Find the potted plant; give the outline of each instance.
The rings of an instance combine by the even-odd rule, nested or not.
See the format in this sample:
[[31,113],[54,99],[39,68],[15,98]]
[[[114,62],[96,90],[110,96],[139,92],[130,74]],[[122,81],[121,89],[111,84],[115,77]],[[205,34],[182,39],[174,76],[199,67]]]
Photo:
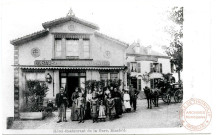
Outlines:
[[28,80],[26,83],[26,88],[24,92],[23,91],[24,95],[25,101],[26,106],[25,107],[20,114],[20,119],[43,119],[45,116],[44,109],[43,105],[44,97],[46,97],[46,94],[48,90],[48,88],[45,82],[41,82],[37,80]]

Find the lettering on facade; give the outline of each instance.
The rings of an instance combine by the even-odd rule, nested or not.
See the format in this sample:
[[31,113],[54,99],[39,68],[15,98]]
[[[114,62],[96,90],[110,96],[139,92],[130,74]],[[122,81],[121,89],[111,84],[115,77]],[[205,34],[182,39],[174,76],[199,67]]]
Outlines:
[[96,61],[60,61],[44,60],[35,60],[34,65],[39,66],[110,66],[110,62],[108,61],[98,61],[100,60]]
[[140,61],[152,61],[157,62],[158,60],[158,58],[157,57],[149,56],[138,56],[140,57],[136,57],[135,60]]

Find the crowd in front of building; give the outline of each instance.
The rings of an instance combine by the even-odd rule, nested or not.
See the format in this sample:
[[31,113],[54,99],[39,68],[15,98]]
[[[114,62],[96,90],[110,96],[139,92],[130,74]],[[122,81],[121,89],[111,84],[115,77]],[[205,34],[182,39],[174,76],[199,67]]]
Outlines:
[[[59,121],[58,119],[57,123],[63,122],[61,121],[67,122],[66,110],[68,107],[71,108],[71,115],[70,117],[71,121],[79,121],[79,123],[84,123],[84,120],[87,120],[92,119],[94,124],[94,122],[102,121],[106,121],[106,119],[112,120],[116,118],[120,118],[121,114],[125,112],[131,112],[131,110],[136,111],[136,104],[137,96],[140,92],[137,90],[131,85],[129,89],[124,89],[121,91],[116,87],[109,86],[111,87],[98,88],[94,87],[93,89],[87,89],[85,93],[81,88],[77,87],[72,95],[70,99],[68,99],[63,87],[61,88],[59,93],[57,94],[56,95],[55,103],[58,108],[58,115]],[[71,107],[69,104],[70,100],[72,103]]]

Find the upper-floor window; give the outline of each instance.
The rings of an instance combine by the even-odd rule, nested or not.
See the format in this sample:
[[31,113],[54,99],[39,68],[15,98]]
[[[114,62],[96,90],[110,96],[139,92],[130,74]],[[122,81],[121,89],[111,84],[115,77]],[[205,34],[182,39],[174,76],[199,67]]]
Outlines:
[[60,56],[61,58],[62,52],[62,40],[60,38],[56,38],[55,41],[55,57],[59,58]]
[[66,58],[74,58],[72,57],[77,58],[79,57],[79,39],[77,38],[73,39],[66,39]]
[[90,47],[89,46],[90,42],[89,41],[91,40],[87,39],[83,39],[83,48],[84,54],[84,58],[87,59],[90,57]]
[[69,59],[89,59],[90,57],[90,40],[89,38],[75,37],[56,37],[54,43],[54,58]]
[[136,62],[132,62],[130,65],[130,68],[131,72],[137,72],[137,63]]
[[162,73],[162,64],[160,63],[150,63],[150,72],[155,72]]

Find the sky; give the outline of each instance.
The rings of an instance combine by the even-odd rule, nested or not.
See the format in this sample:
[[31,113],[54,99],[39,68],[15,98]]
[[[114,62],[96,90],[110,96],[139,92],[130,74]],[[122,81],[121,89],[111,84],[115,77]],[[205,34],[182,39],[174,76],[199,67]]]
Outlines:
[[89,21],[96,24],[100,26],[100,32],[121,40],[131,45],[135,41],[140,41],[141,45],[146,46],[151,45],[152,47],[161,51],[160,47],[164,45],[169,45],[170,40],[170,36],[168,33],[164,32],[164,28],[169,25],[167,18],[167,11],[171,9],[174,6],[178,5],[170,1],[169,4],[156,0],[151,1],[147,0],[134,0],[136,1],[128,0],[120,0],[116,1],[112,0],[103,0],[105,1],[97,0],[93,0],[89,1],[85,0],[63,0],[59,1],[55,0],[21,0],[17,1],[13,0],[4,0],[2,5],[3,14],[2,21],[4,28],[11,31],[6,36],[11,37],[7,40],[11,40],[43,29],[41,24],[44,22],[53,20],[61,17],[65,17],[71,7],[76,17]]

